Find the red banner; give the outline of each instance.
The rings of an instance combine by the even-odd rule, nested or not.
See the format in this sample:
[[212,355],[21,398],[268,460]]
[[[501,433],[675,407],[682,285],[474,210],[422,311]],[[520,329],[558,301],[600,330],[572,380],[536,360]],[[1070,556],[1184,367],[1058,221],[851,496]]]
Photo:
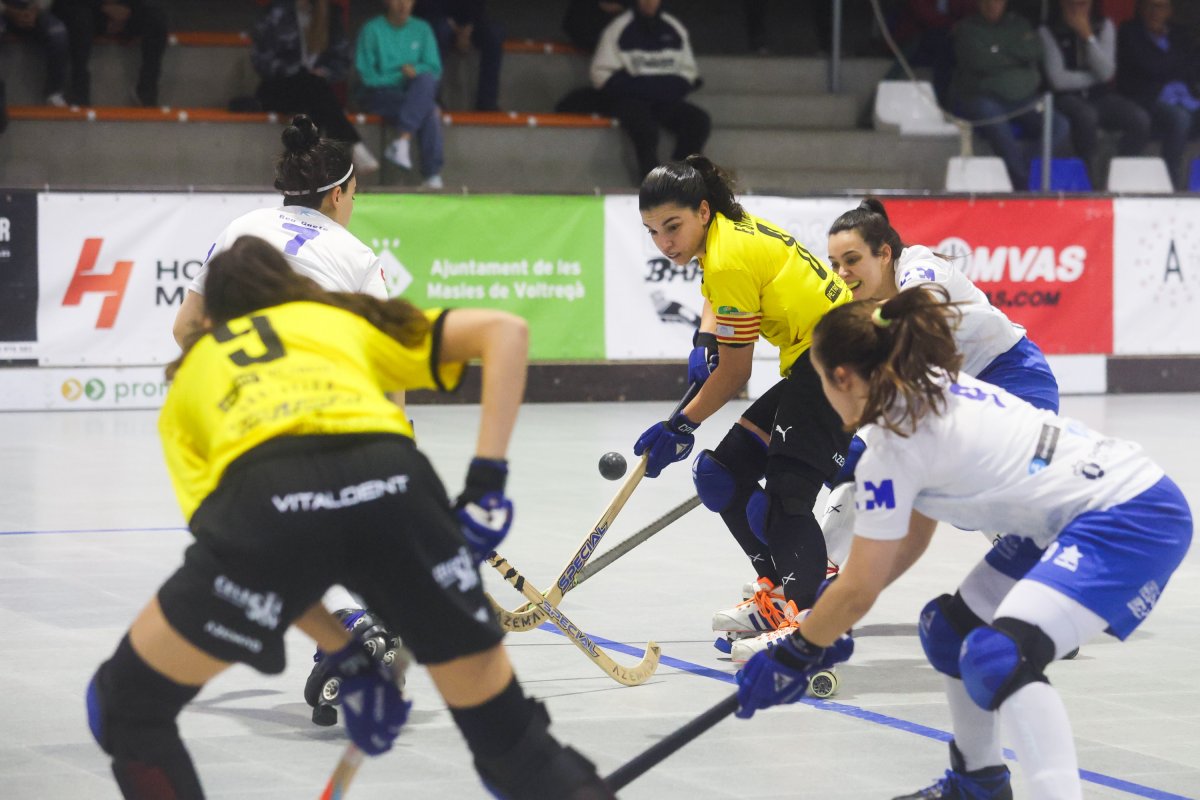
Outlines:
[[1111,200],[993,199],[904,200],[897,198],[886,202],[890,220],[907,242],[923,244],[948,257],[1014,321],[1026,327],[1030,338],[1049,354],[1110,354],[1113,346],[1113,213]]

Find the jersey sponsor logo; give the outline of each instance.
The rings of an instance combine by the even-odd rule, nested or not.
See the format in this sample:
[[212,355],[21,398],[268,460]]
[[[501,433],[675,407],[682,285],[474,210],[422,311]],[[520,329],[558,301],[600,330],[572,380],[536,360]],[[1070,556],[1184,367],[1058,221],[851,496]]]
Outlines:
[[272,495],[272,501],[279,513],[302,512],[325,510],[335,510],[373,501],[386,495],[393,495],[406,492],[409,476],[405,475],[395,475],[384,480],[374,479],[355,485],[344,487],[336,492],[330,491],[290,493],[284,496]]
[[208,620],[204,626],[204,631],[215,638],[221,639],[254,653],[261,653],[263,646],[261,640],[250,637],[231,630],[213,620]]
[[1006,280],[1014,282],[1032,282],[1036,281],[1069,283],[1079,280],[1085,272],[1088,252],[1082,245],[1070,245],[1059,249],[1049,246],[1033,246],[1029,247],[1009,246],[990,247],[986,246],[972,247],[966,240],[956,237],[945,238],[934,250],[950,257],[957,264],[961,264],[963,273],[974,282],[997,282]]
[[741,313],[738,308],[731,306],[720,306],[715,313],[720,314],[739,314]]
[[877,485],[869,481],[864,481],[863,485],[864,491],[871,493],[871,497],[864,500],[862,508],[868,511],[877,509],[894,509],[896,505],[893,481],[886,478]]
[[776,425],[774,430],[779,433],[782,441],[786,443],[786,436],[793,426],[789,426],[785,429],[778,425]]
[[1077,571],[1083,555],[1075,544],[1063,547],[1057,542],[1052,542],[1041,557],[1042,562],[1052,561],[1053,565],[1067,570],[1073,573]]
[[827,286],[825,290],[825,295],[830,302],[835,302],[841,295],[844,284],[836,281],[831,281]]
[[1075,464],[1074,470],[1075,474],[1089,480],[1096,480],[1105,476],[1105,470],[1098,464],[1094,462],[1079,462]]
[[1127,602],[1127,606],[1135,617],[1143,620],[1153,609],[1161,593],[1161,588],[1156,581],[1152,579],[1142,586],[1135,597]]
[[268,629],[273,630],[279,625],[279,616],[283,608],[283,600],[274,592],[257,592],[240,585],[223,575],[218,575],[213,581],[213,591],[216,596],[245,611],[246,619]]
[[918,267],[906,272],[900,283],[899,288],[904,290],[912,281],[931,282],[936,282],[936,275],[933,269],[922,267]]
[[84,242],[76,267],[62,302],[63,306],[78,306],[85,294],[104,294],[95,328],[100,329],[111,329],[114,325],[119,312],[133,267],[133,261],[115,261],[111,272],[103,273],[95,271],[103,238],[86,238]]
[[457,554],[452,558],[435,565],[432,571],[432,575],[437,583],[442,587],[447,589],[456,585],[459,592],[466,592],[479,585],[479,577],[474,560],[465,548],[460,547]]

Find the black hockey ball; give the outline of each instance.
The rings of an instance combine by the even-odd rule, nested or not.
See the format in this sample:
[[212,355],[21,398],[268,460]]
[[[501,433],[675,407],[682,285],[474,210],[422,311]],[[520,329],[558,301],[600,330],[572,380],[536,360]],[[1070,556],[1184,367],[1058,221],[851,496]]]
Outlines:
[[614,451],[604,454],[599,461],[599,470],[602,476],[608,480],[617,480],[624,476],[627,470],[627,462],[623,455]]

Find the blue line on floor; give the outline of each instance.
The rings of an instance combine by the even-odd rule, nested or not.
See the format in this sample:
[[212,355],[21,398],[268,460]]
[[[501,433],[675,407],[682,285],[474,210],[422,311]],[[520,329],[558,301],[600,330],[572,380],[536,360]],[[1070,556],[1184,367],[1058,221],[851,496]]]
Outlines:
[[32,535],[49,534],[78,534],[111,533],[151,532],[170,531],[187,531],[187,527],[177,526],[169,527],[129,528],[103,529],[75,529],[53,530],[5,531],[0,531],[0,536]]
[[[805,697],[801,702],[818,709],[837,713],[947,743],[953,737],[950,733],[842,703]],[[1080,769],[1081,778],[1085,781],[1151,800],[1196,800],[1182,795],[1156,789],[1087,770]],[[660,664],[693,674],[736,685],[735,677],[729,673],[663,655],[660,659]],[[644,649],[589,634],[596,643],[608,649],[640,658],[646,653]],[[541,625],[540,629],[560,635],[565,635],[554,625],[548,622]],[[1015,755],[1006,749],[1005,756],[1015,761]]]

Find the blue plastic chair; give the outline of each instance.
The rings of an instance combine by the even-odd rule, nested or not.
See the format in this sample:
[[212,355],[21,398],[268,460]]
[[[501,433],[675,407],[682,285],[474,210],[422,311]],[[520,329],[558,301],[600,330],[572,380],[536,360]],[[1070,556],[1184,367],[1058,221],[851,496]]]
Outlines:
[[1191,161],[1188,184],[1188,191],[1193,192],[1200,192],[1200,158],[1196,158]]
[[[1050,177],[1050,191],[1069,191],[1088,192],[1093,191],[1093,186],[1087,172],[1086,166],[1082,160],[1077,158],[1056,158],[1051,160]],[[1028,190],[1033,191],[1041,191],[1042,158],[1034,158],[1031,163]]]

